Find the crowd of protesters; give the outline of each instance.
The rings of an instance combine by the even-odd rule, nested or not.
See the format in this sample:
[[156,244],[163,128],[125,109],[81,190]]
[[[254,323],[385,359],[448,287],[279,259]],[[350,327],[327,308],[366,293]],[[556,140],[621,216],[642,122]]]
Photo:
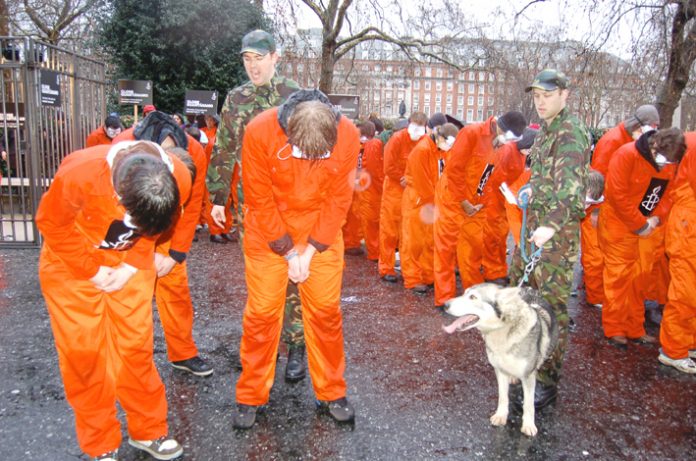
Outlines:
[[[228,93],[220,116],[183,117],[145,106],[143,121],[126,130],[113,114],[86,139],[86,148],[68,155],[61,165],[37,212],[36,222],[44,238],[39,271],[42,289],[49,311],[67,398],[74,411],[78,441],[83,451],[96,460],[117,460],[121,434],[115,402],[126,411],[130,444],[163,461],[181,456],[184,448],[168,434],[165,389],[153,362],[152,298],[156,300],[172,367],[201,376],[213,374],[213,367],[199,354],[192,336],[194,317],[185,260],[199,229],[207,227],[211,243],[242,243],[248,297],[242,322],[243,333],[239,350],[243,370],[236,383],[235,429],[250,429],[260,408],[268,403],[281,337],[290,351],[284,379],[293,383],[310,374],[318,408],[340,423],[353,421],[355,410],[347,399],[340,296],[345,254],[374,261],[374,277],[432,298],[435,310],[476,283],[529,283],[552,307],[560,328],[559,343],[538,374],[534,405],[541,408],[557,398],[565,347],[573,324],[567,310],[577,260],[583,265],[586,305],[601,309],[604,334],[612,347],[627,348],[629,342],[661,346],[657,360],[686,373],[696,373],[696,299],[692,287],[696,281],[696,134],[660,127],[657,109],[645,104],[594,143],[586,126],[566,108],[571,81],[560,71],[546,68],[528,86],[541,124],[532,126],[522,113],[511,110],[467,126],[450,115],[415,113],[389,130],[376,113],[354,122],[339,113],[319,90],[301,90],[295,82],[275,74],[278,53],[272,35],[258,29],[243,37],[241,54],[249,81]],[[646,300],[663,310],[659,339],[648,334],[644,326]]]

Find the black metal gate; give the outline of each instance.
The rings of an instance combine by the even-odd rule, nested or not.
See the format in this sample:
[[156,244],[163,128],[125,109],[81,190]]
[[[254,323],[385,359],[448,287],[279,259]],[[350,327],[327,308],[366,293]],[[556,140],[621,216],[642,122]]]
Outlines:
[[[86,136],[104,121],[106,114],[106,90],[105,67],[103,63],[54,46],[27,38],[11,37],[0,37],[1,56],[0,61],[0,146],[3,150],[2,175],[0,182],[0,247],[33,247],[41,244],[34,221],[34,217],[41,195],[47,188],[59,164],[68,153],[83,147]],[[52,89],[60,94],[60,102],[53,106],[42,104],[41,72],[51,71],[57,74],[57,87]]]

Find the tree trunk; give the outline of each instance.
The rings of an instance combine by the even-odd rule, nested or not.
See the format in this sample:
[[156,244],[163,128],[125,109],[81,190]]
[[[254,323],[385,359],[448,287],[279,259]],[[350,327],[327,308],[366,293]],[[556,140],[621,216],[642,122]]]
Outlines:
[[667,75],[658,92],[656,103],[660,116],[660,125],[667,128],[672,126],[673,115],[679,103],[681,96],[689,81],[689,73],[696,58],[696,24],[692,25],[688,33],[685,37],[685,29],[690,18],[684,3],[679,3],[672,24],[670,57]]
[[324,93],[328,95],[332,92],[335,58],[336,46],[335,42],[328,42],[324,41],[322,45],[322,53],[320,74],[319,89]]
[[5,0],[0,0],[0,36],[5,36],[9,35],[9,17],[7,5]]

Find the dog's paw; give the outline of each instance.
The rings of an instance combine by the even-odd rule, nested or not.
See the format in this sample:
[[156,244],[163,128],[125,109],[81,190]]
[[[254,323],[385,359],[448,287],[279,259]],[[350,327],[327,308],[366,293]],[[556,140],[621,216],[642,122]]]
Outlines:
[[495,414],[491,416],[490,421],[493,426],[502,426],[506,425],[507,421],[507,413],[495,413]]
[[537,428],[534,423],[530,423],[526,424],[523,423],[521,430],[522,433],[530,437],[535,437],[538,431]]

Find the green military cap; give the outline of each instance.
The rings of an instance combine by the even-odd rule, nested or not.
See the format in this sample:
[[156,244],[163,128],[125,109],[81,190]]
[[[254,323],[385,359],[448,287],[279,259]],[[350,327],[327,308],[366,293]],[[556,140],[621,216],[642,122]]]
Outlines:
[[261,55],[265,55],[269,53],[275,52],[276,48],[275,42],[271,34],[263,30],[257,29],[246,34],[242,40],[242,48],[240,53],[251,52]]
[[551,91],[559,88],[564,89],[568,88],[569,83],[569,79],[564,73],[554,69],[546,69],[537,74],[533,81],[524,91],[528,92],[535,88],[547,91]]

